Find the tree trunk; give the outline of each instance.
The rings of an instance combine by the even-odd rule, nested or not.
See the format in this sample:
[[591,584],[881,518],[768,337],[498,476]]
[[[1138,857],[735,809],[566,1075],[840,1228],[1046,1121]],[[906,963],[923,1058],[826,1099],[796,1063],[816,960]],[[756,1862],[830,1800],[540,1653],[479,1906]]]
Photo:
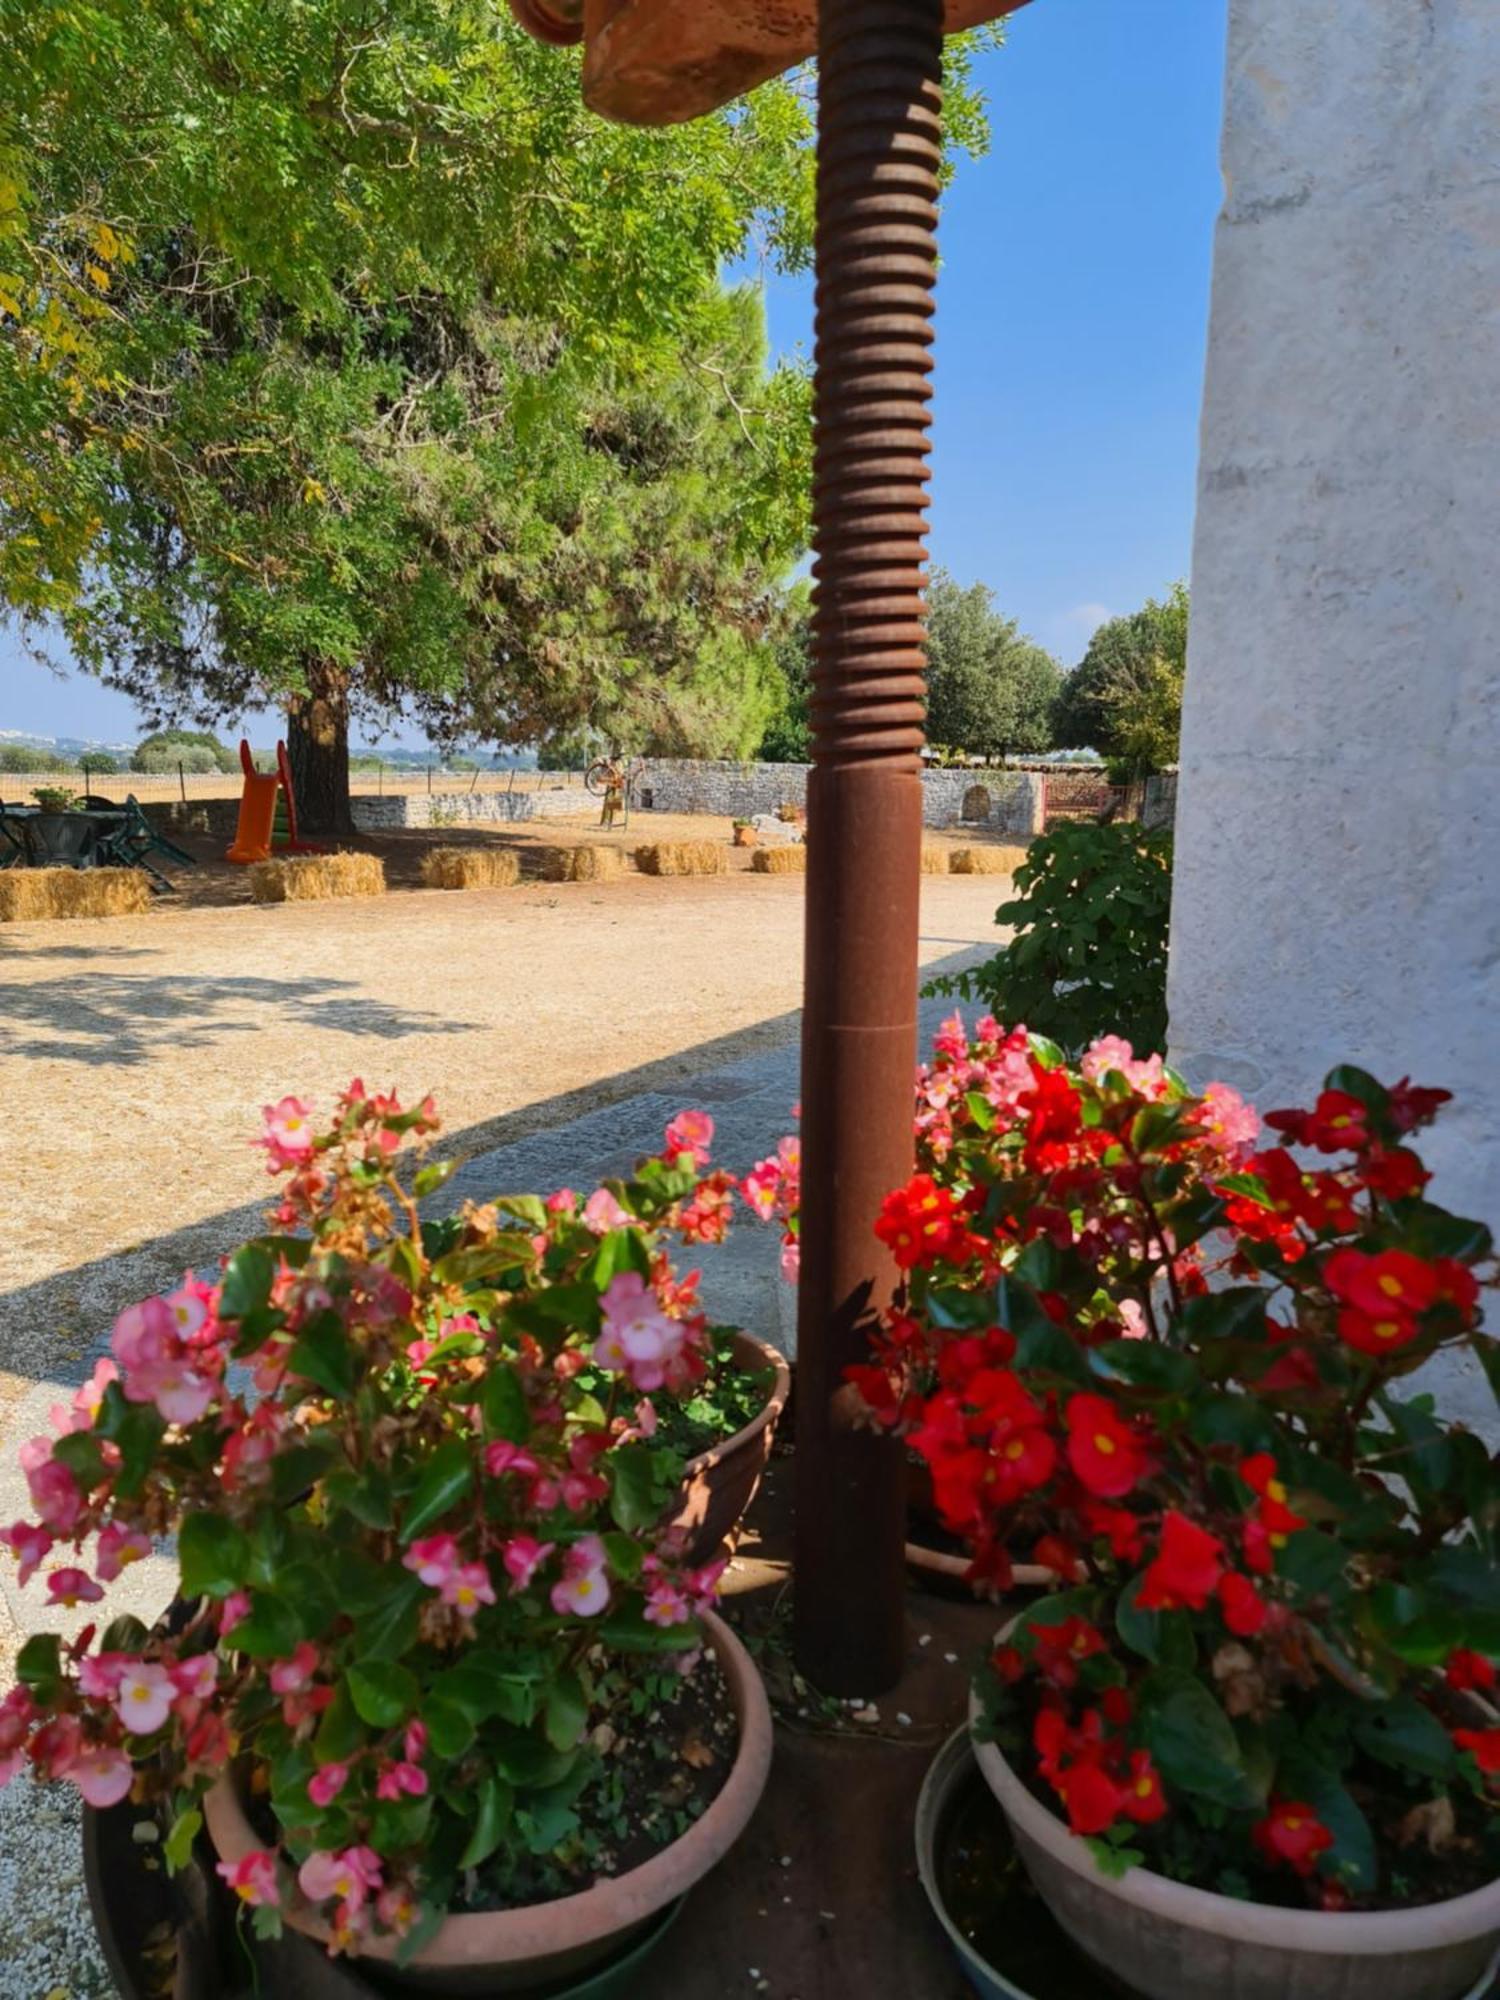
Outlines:
[[311,662],[306,669],[308,692],[289,701],[287,741],[299,831],[312,836],[349,836],[355,832],[350,804],[347,673],[324,662]]

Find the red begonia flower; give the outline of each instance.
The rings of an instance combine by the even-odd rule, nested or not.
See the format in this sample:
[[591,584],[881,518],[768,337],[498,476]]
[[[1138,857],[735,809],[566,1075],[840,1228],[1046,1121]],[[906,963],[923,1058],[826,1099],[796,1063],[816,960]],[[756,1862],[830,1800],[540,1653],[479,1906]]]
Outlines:
[[1068,1432],[1068,1458],[1076,1476],[1089,1493],[1103,1499],[1120,1499],[1138,1484],[1149,1462],[1138,1433],[1122,1419],[1114,1405],[1106,1398],[1090,1394],[1076,1394],[1068,1402],[1065,1419]]
[[1224,1545],[1219,1539],[1177,1511],[1169,1509],[1164,1517],[1157,1556],[1146,1569],[1136,1601],[1141,1610],[1203,1609],[1214,1592],[1224,1568]]
[[1333,1846],[1333,1835],[1319,1820],[1311,1807],[1300,1801],[1272,1800],[1268,1815],[1251,1828],[1252,1840],[1268,1863],[1286,1865],[1305,1878],[1313,1872],[1319,1855]]

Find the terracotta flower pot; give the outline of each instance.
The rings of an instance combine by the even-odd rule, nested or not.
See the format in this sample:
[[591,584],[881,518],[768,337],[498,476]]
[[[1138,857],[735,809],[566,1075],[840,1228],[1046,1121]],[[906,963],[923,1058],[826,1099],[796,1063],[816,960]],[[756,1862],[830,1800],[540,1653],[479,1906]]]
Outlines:
[[691,1458],[685,1467],[681,1502],[671,1518],[672,1525],[689,1531],[689,1560],[698,1565],[711,1559],[745,1514],[756,1492],[771,1450],[775,1430],[790,1393],[790,1372],[786,1360],[775,1348],[742,1331],[735,1336],[734,1357],[737,1367],[747,1370],[774,1370],[775,1380],[765,1406],[751,1423],[708,1451]]
[[[690,1830],[639,1867],[573,1895],[520,1909],[451,1915],[405,1968],[396,1968],[397,1941],[374,1937],[361,1957],[381,1966],[383,1978],[454,1996],[511,1993],[578,1975],[616,1951],[654,1915],[690,1889],[722,1859],[750,1819],[767,1781],[772,1749],[772,1722],[763,1683],[745,1648],[722,1620],[709,1612],[703,1620],[709,1643],[730,1686],[739,1724],[738,1754],[723,1787]],[[220,1857],[233,1861],[262,1845],[234,1786],[226,1777],[211,1790],[204,1801],[205,1827]],[[285,1912],[286,1922],[299,1931],[326,1943],[328,1928],[314,1910],[294,1894]]]
[[756,846],[758,837],[757,830],[754,826],[738,826],[733,829],[733,845],[742,848],[750,848]]
[[[974,1741],[980,1770],[1004,1810],[1027,1872],[1053,1915],[1078,1947],[1101,1966],[1114,1968],[1150,2000],[1339,2000],[1459,2000],[1486,1991],[1500,1943],[1500,1882],[1445,1902],[1400,1911],[1326,1913],[1245,1902],[1187,1886],[1134,1866],[1116,1880],[1101,1874],[1087,1845],[1029,1791],[995,1744]],[[980,1712],[971,1700],[971,1727]]]

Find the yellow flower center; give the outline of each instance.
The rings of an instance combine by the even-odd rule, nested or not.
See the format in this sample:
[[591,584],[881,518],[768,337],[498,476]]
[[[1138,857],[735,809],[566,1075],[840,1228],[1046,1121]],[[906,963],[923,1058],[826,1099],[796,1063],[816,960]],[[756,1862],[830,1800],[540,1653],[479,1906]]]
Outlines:
[[1096,1433],[1094,1441],[1097,1449],[1106,1456],[1114,1454],[1117,1449],[1116,1441],[1105,1433]]
[[1024,1455],[1025,1447],[1024,1442],[1019,1438],[1013,1438],[1005,1445],[1004,1454],[1008,1460],[1013,1461],[1017,1460]]
[[1268,1481],[1266,1489],[1266,1496],[1271,1500],[1277,1503],[1285,1503],[1287,1496],[1287,1487],[1278,1479],[1274,1478]]
[[1149,1778],[1141,1777],[1136,1782],[1135,1789],[1136,1795],[1142,1799],[1147,1799],[1153,1792],[1153,1783]]
[[1387,1273],[1381,1275],[1377,1281],[1379,1289],[1388,1297],[1397,1298],[1401,1297],[1402,1287],[1400,1280],[1392,1274]]

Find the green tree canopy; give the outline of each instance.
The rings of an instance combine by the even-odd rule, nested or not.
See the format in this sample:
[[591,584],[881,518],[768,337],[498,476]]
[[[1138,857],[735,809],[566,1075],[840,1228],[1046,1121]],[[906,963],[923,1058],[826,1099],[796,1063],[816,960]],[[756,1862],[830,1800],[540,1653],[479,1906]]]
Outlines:
[[787,593],[780,625],[771,645],[774,668],[775,708],[756,754],[763,761],[779,763],[805,763],[811,760],[811,733],[809,707],[811,691],[811,586],[802,580]]
[[1121,778],[1140,777],[1176,761],[1187,647],[1189,596],[1186,584],[1177,583],[1162,601],[1151,599],[1136,613],[1107,621],[1097,629],[1080,664],[1065,678],[1055,711],[1056,740],[1064,746],[1094,748],[1112,764]]
[[[346,808],[348,710],[414,704],[441,739],[474,727],[510,742],[609,713],[640,743],[751,742],[770,710],[761,644],[775,575],[802,540],[808,457],[806,381],[793,369],[765,376],[758,326],[717,288],[718,269],[755,244],[786,267],[807,258],[812,202],[809,99],[804,76],[775,81],[723,114],[659,133],[611,127],[583,110],[575,56],[536,46],[496,0],[265,0],[77,0],[57,8],[0,0],[0,321],[0,592],[25,617],[57,616],[77,657],[137,695],[153,717],[212,720],[247,700],[282,702],[308,823],[335,823]],[[962,38],[950,46],[949,133],[957,146],[985,139]],[[713,449],[690,451],[715,399]]]
[[181,761],[185,770],[232,772],[239,768],[239,758],[216,736],[207,732],[173,728],[154,732],[139,741],[130,759],[130,769],[143,773],[174,769]]
[[966,588],[941,569],[935,573],[928,595],[928,739],[935,744],[988,758],[1044,750],[1051,744],[1051,717],[1062,670],[1050,654],[1021,635],[1015,621],[1004,618],[994,607],[992,591],[978,582]]

